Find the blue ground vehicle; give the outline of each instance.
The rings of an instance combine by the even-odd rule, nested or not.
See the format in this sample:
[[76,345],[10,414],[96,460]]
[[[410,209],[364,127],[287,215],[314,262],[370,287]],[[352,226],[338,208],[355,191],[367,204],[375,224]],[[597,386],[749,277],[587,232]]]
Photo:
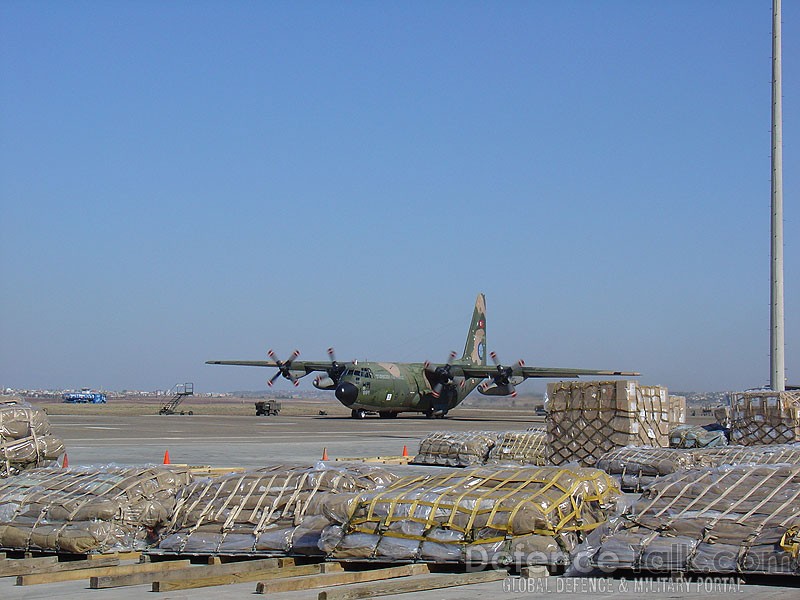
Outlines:
[[102,393],[88,391],[87,389],[81,392],[71,392],[62,394],[62,402],[67,403],[83,403],[102,404],[106,403],[106,395]]

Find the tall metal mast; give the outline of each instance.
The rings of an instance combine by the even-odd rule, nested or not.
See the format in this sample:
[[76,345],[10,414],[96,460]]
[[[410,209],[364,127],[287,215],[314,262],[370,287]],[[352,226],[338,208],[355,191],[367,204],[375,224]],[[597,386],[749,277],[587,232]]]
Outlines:
[[771,348],[771,388],[776,391],[785,391],[784,325],[783,235],[782,147],[782,93],[781,70],[781,0],[773,0],[772,109],[772,135],[771,234],[771,326],[770,334]]

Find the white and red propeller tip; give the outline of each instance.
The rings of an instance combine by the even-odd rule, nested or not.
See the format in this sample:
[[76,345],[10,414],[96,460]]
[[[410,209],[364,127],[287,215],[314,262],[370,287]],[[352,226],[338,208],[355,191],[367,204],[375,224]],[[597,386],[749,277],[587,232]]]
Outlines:
[[518,361],[518,365],[521,367],[524,367],[525,365],[525,361],[521,359]]

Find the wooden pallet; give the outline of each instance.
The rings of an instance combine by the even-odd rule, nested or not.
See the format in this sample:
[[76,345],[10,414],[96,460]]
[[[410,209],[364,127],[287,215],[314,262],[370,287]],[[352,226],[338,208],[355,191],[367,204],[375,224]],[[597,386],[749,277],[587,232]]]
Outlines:
[[397,465],[406,465],[416,457],[413,456],[380,456],[376,457],[351,457],[335,458],[335,462],[355,462],[376,464]]
[[335,591],[324,589],[318,598],[357,598],[441,588],[499,579],[506,576],[505,571],[458,574],[431,575],[427,564],[386,565],[374,564],[349,565],[347,571],[341,562],[323,562],[319,559],[307,557],[303,560],[310,564],[299,564],[291,557],[235,560],[225,556],[205,557],[212,564],[192,565],[188,557],[155,562],[137,562],[140,557],[126,554],[96,556],[75,560],[59,560],[59,556],[43,556],[27,558],[9,558],[0,552],[0,577],[16,576],[16,585],[23,586],[69,581],[88,580],[90,589],[106,589],[125,586],[150,585],[153,592],[165,592],[251,582],[257,582],[255,592],[261,594],[335,587]]
[[78,560],[95,560],[112,557],[121,560],[140,560],[143,553],[140,551],[121,551],[101,553],[63,553],[47,550],[28,550],[4,548],[0,553],[0,560],[5,559],[23,559],[47,557],[54,557],[63,562]]
[[178,467],[187,469],[192,475],[200,477],[204,476],[209,477],[217,477],[232,473],[239,473],[247,470],[243,467],[213,467],[206,465],[191,465],[179,463],[171,463],[166,467]]

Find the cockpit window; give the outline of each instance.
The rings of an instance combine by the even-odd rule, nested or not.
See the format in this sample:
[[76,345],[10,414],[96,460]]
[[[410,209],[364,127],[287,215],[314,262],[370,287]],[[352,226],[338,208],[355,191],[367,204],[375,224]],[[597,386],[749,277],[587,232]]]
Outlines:
[[368,378],[372,378],[373,376],[371,369],[346,369],[343,374],[343,376],[350,376]]

